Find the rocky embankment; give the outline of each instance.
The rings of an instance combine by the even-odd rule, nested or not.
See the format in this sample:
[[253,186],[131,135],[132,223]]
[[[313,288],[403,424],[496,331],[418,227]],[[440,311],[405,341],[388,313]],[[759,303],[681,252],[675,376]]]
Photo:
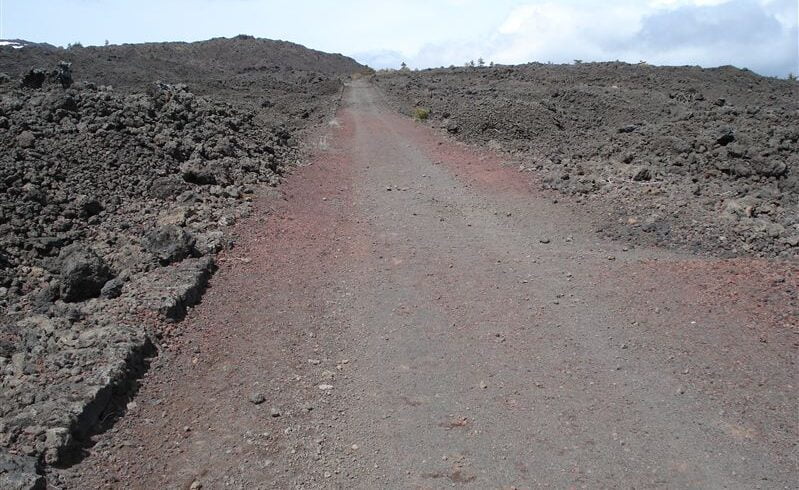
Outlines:
[[214,254],[232,243],[227,229],[250,210],[251,202],[263,187],[277,185],[283,172],[302,157],[301,135],[334,112],[350,61],[342,57],[340,73],[316,74],[314,84],[290,72],[278,83],[263,86],[263,91],[275,100],[288,93],[298,117],[272,119],[262,103],[248,108],[245,98],[197,96],[187,85],[151,81],[143,90],[119,90],[85,81],[73,82],[72,67],[63,62],[55,69],[29,70],[18,77],[0,74],[0,343],[0,488],[32,488],[44,483],[41,475],[46,465],[67,465],[79,459],[89,437],[124,411],[124,397],[135,388],[135,380],[146,367],[146,359],[155,352],[165,324],[180,319],[199,298],[214,268]]
[[374,80],[401,111],[411,116],[417,108],[429,110],[428,121],[465,141],[482,143],[514,154],[527,170],[536,172],[545,188],[558,189],[601,214],[603,233],[637,243],[655,243],[725,256],[796,257],[799,245],[799,83],[767,78],[737,68],[659,67],[618,63],[596,63],[573,65],[533,64],[513,67],[469,68],[382,72]]

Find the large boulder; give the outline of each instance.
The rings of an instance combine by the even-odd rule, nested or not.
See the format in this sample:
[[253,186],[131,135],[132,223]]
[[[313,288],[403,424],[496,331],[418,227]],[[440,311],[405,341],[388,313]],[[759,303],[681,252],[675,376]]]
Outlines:
[[59,259],[61,264],[60,277],[60,298],[66,302],[75,302],[82,301],[99,296],[103,287],[113,276],[110,270],[103,260],[91,249],[80,244],[76,244],[65,248],[60,252]]
[[101,297],[108,299],[116,298],[120,296],[124,287],[125,282],[122,278],[118,277],[108,281],[101,289]]
[[78,216],[85,219],[96,215],[103,211],[103,206],[97,199],[91,198],[85,195],[79,195],[73,203]]
[[155,178],[150,186],[149,191],[152,197],[165,200],[174,199],[189,188],[185,181],[176,176],[166,176]]
[[773,159],[763,162],[755,166],[755,169],[758,174],[767,177],[779,177],[785,175],[788,171],[788,165],[783,161],[776,159]]
[[21,83],[22,87],[28,88],[37,89],[41,88],[45,81],[47,77],[47,73],[40,69],[32,69],[24,75]]
[[217,184],[217,178],[212,168],[207,164],[196,162],[187,162],[180,166],[183,179],[188,183],[200,185],[212,185]]
[[35,135],[30,131],[23,131],[17,138],[17,145],[21,148],[30,148],[34,146],[35,139]]
[[719,134],[716,139],[716,143],[721,146],[726,146],[736,140],[735,134],[733,130],[728,128],[725,128],[719,132]]
[[145,249],[156,257],[161,265],[168,265],[182,260],[193,255],[195,251],[195,237],[179,226],[175,225],[164,225],[146,234],[143,241],[143,245]]

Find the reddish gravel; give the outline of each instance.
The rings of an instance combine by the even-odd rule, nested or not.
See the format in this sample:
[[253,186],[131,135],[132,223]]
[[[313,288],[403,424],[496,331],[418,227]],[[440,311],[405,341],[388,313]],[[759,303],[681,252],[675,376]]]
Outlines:
[[597,237],[592,211],[542,192],[505,157],[454,143],[386,109],[378,92],[364,82],[355,82],[311,165],[297,170],[279,190],[260,197],[253,218],[239,226],[238,245],[220,259],[221,267],[203,301],[177,329],[169,350],[156,360],[126,416],[91,448],[83,462],[49,477],[61,487],[168,488],[435,488],[455,485],[473,488],[675,488],[791,488],[797,479],[796,442],[797,263],[759,260],[719,261],[652,249],[635,249]]

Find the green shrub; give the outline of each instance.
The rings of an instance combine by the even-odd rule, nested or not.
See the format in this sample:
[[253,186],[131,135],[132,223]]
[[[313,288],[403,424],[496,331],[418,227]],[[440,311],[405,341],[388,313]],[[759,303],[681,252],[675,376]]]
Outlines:
[[418,107],[414,109],[414,116],[417,120],[421,121],[425,121],[429,118],[430,112],[430,110],[425,108]]

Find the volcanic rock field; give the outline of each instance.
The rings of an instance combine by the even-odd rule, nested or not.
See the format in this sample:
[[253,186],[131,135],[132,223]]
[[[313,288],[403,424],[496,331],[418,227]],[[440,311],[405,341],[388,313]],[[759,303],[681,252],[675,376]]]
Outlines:
[[[253,200],[279,186],[285,174],[304,162],[312,136],[334,117],[346,82],[368,69],[348,57],[317,52],[294,44],[243,37],[202,42],[59,48],[37,44],[0,49],[0,488],[35,488],[43,486],[42,468],[68,466],[81,458],[94,434],[112,425],[136,390],[137,382],[174,324],[197,302],[216,267],[215,254],[236,245],[230,227],[250,213]],[[799,250],[799,84],[735,68],[661,67],[616,62],[386,71],[366,74],[395,109],[458,140],[504,153],[543,188],[563,193],[595,216],[598,233],[634,246],[653,245],[717,257],[755,257],[794,262]]]
[[599,224],[606,235],[639,243],[654,243],[724,256],[796,257],[799,239],[799,85],[794,81],[769,79],[738,68],[661,67],[615,63],[584,63],[575,65],[532,64],[512,67],[459,68],[381,73],[375,80],[400,111],[412,116],[417,108],[429,112],[429,122],[462,140],[504,150],[523,160],[523,166],[540,178],[542,186],[578,197],[586,206],[602,210]]

